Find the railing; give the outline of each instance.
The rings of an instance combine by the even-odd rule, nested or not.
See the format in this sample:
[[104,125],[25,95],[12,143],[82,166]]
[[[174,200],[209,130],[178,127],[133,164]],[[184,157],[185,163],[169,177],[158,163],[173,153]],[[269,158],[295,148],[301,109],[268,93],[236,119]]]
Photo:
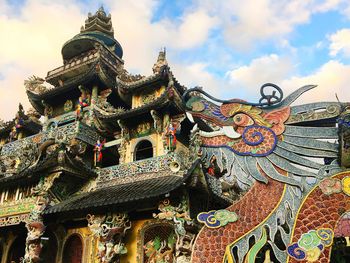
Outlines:
[[75,60],[69,63],[64,64],[64,65],[52,70],[47,73],[47,77],[48,79],[51,78],[65,70],[73,68],[76,66],[81,66],[82,63],[87,64],[91,62],[96,60],[99,57],[98,52],[97,50],[95,53],[89,54],[86,56],[80,59]]
[[52,70],[47,73],[47,79],[53,78],[56,75],[64,71],[65,70],[72,69],[76,67],[79,67],[84,64],[88,64],[92,62],[97,60],[100,57],[104,59],[112,66],[116,69],[118,64],[116,61],[120,59],[114,55],[109,51],[105,48],[101,46],[97,49],[92,52],[93,51],[87,52],[84,57],[84,55],[76,59],[73,59],[69,62],[65,64],[64,65]]
[[113,179],[117,178],[121,178],[129,176],[136,176],[140,174],[155,173],[163,171],[176,172],[176,171],[184,168],[184,165],[182,159],[179,154],[173,153],[169,154],[137,161],[113,166],[101,169],[100,172],[100,181],[104,181]]
[[95,145],[96,142],[99,137],[95,130],[89,126],[83,123],[79,122],[75,122],[53,128],[49,126],[48,130],[31,136],[8,143],[2,146],[1,152],[0,152],[2,156],[9,155],[13,155],[19,153],[24,146],[32,143],[36,144],[40,144],[49,139],[55,139],[58,141],[69,142],[70,139],[76,138],[81,140],[91,145]]

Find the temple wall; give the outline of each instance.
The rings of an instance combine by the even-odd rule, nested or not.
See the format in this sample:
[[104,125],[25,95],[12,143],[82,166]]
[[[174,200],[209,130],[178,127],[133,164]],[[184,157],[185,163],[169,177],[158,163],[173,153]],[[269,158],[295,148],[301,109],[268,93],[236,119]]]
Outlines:
[[63,239],[58,239],[57,263],[65,263],[61,260],[63,259],[63,255],[66,242],[72,235],[76,234],[81,238],[83,247],[82,260],[82,262],[98,262],[94,260],[97,253],[97,247],[96,245],[97,243],[92,233],[89,229],[88,227],[81,227],[83,228],[79,228],[69,229],[67,230]]
[[121,263],[134,263],[138,262],[137,259],[138,253],[138,249],[137,245],[139,241],[138,236],[139,232],[143,225],[147,220],[138,220],[132,222],[132,227],[127,234],[125,242],[126,242],[127,252],[128,250],[127,254],[122,256],[121,259]]
[[134,95],[132,98],[132,108],[136,108],[148,103],[153,100],[158,98],[163,94],[165,90],[165,86],[161,86],[161,87],[151,92]]

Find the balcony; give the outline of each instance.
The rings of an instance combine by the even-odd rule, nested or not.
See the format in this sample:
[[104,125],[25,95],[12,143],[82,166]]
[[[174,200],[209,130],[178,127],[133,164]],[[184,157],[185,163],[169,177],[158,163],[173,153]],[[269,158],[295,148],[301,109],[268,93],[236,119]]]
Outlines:
[[83,123],[79,122],[74,122],[61,126],[53,128],[48,128],[48,130],[31,136],[8,143],[2,146],[0,156],[9,156],[16,155],[20,154],[23,149],[29,144],[39,145],[49,139],[54,139],[57,141],[68,143],[71,139],[75,138],[85,142],[91,145],[95,145],[98,138],[98,135],[93,128]]
[[102,59],[107,63],[113,68],[116,70],[119,62],[120,63],[121,63],[120,59],[109,51],[109,50],[102,46],[99,47],[99,48],[85,53],[78,57],[76,57],[66,62],[64,65],[50,71],[47,74],[46,80],[48,81],[49,80],[57,77],[64,73],[64,72],[76,70],[78,68],[84,65],[89,65],[98,60],[98,59]]
[[108,184],[108,181],[113,181],[113,185],[117,183],[116,180],[122,182],[129,181],[125,179],[128,179],[134,181],[147,179],[149,178],[160,177],[173,174],[174,175],[183,176],[183,173],[186,168],[186,164],[183,157],[180,154],[174,153],[164,155],[160,156],[141,160],[123,164],[108,167],[104,168],[99,171],[99,176],[97,184],[101,184],[105,185]]

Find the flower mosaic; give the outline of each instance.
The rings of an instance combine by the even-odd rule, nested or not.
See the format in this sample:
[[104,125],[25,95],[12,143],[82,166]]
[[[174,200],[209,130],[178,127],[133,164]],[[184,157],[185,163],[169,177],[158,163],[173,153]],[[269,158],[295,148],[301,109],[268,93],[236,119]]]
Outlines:
[[298,241],[288,246],[287,251],[290,256],[297,260],[306,260],[309,262],[316,262],[319,258],[321,254],[325,247],[329,247],[332,245],[334,234],[332,229],[326,228],[321,228],[316,230],[311,230],[301,236]]
[[204,224],[209,228],[217,228],[221,227],[238,220],[238,217],[236,213],[223,209],[221,210],[214,210],[207,212],[203,212],[198,214],[197,219],[200,222]]
[[342,181],[342,190],[346,195],[350,196],[350,176],[347,176],[343,178]]
[[324,194],[329,195],[336,193],[340,193],[342,190],[342,185],[341,180],[340,180],[336,178],[326,178],[320,182],[319,186],[321,190]]
[[342,179],[342,180],[335,178],[327,178],[323,180],[319,183],[319,187],[324,194],[329,195],[330,195],[343,192],[345,194],[349,196],[350,196],[350,176],[347,176]]

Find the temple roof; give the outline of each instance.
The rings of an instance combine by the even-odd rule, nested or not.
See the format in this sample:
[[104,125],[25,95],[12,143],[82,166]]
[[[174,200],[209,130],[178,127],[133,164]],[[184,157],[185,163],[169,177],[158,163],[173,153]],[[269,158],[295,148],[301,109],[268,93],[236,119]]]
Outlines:
[[[57,150],[41,158],[33,164],[19,172],[9,176],[1,177],[0,179],[0,183],[2,186],[6,183],[20,183],[18,182],[27,183],[31,180],[36,180],[40,178],[43,174],[47,174],[55,172],[64,172],[79,178],[86,179],[97,176],[96,172],[79,159],[73,158],[70,154],[65,151],[60,154],[59,150]],[[0,172],[0,175],[5,175]],[[22,179],[26,178],[26,180]]]
[[81,33],[99,31],[111,36],[112,37],[114,37],[114,30],[112,26],[111,17],[110,13],[108,16],[107,16],[102,5],[94,15],[93,16],[90,12],[88,15],[88,20],[87,18],[85,22],[85,26],[86,27],[82,26],[81,31]]
[[[140,200],[150,200],[156,198],[163,198],[164,195],[176,190],[187,183],[192,174],[199,163],[199,160],[196,160],[187,171],[181,173],[181,175],[170,171],[166,173],[154,176],[145,176],[143,180],[127,180],[126,176],[122,182],[122,183],[110,185],[102,184],[94,191],[83,193],[75,196],[49,208],[44,211],[45,215],[72,212],[83,212],[89,210],[90,212],[92,208],[99,209],[104,209],[107,207],[113,206],[121,210],[126,211],[135,210],[139,208],[145,208],[144,203]],[[132,179],[135,176],[128,176]],[[132,202],[133,206],[129,206]]]
[[[166,176],[164,177],[122,184],[101,188],[95,191],[84,193],[73,197],[49,208],[43,214],[54,214],[72,211],[87,210],[93,208],[102,207],[117,206],[156,197],[169,193],[182,185],[185,179],[183,177],[175,176]],[[129,206],[128,209],[131,210],[136,208],[136,206]],[[140,208],[143,206],[141,203]]]
[[39,132],[42,128],[42,125],[39,120],[40,116],[40,114],[33,109],[29,109],[26,115],[24,111],[23,107],[20,103],[19,105],[19,109],[17,113],[15,118],[9,121],[5,122],[0,119],[0,136],[1,136],[6,133],[9,133],[11,130],[16,124],[16,119],[21,121],[21,129],[28,131],[30,134],[34,134]]
[[121,46],[118,41],[114,37],[114,30],[112,26],[111,18],[110,14],[107,16],[102,6],[94,15],[88,14],[88,18],[85,22],[85,27],[83,26],[80,33],[68,41],[63,45],[62,51],[62,55],[64,60],[68,60],[82,53],[92,49],[96,48],[96,45],[101,45],[107,48],[111,51],[117,56],[121,59],[123,55],[123,51]]
[[138,116],[141,114],[146,113],[150,113],[148,112],[152,109],[157,110],[157,109],[162,108],[171,104],[175,107],[180,111],[182,111],[183,110],[182,105],[177,103],[170,99],[172,95],[170,89],[172,88],[167,88],[161,96],[148,103],[135,108],[133,108],[129,110],[122,111],[115,113],[106,114],[97,108],[94,109],[94,112],[97,118],[103,121],[114,121],[118,119],[127,119],[131,117]]

